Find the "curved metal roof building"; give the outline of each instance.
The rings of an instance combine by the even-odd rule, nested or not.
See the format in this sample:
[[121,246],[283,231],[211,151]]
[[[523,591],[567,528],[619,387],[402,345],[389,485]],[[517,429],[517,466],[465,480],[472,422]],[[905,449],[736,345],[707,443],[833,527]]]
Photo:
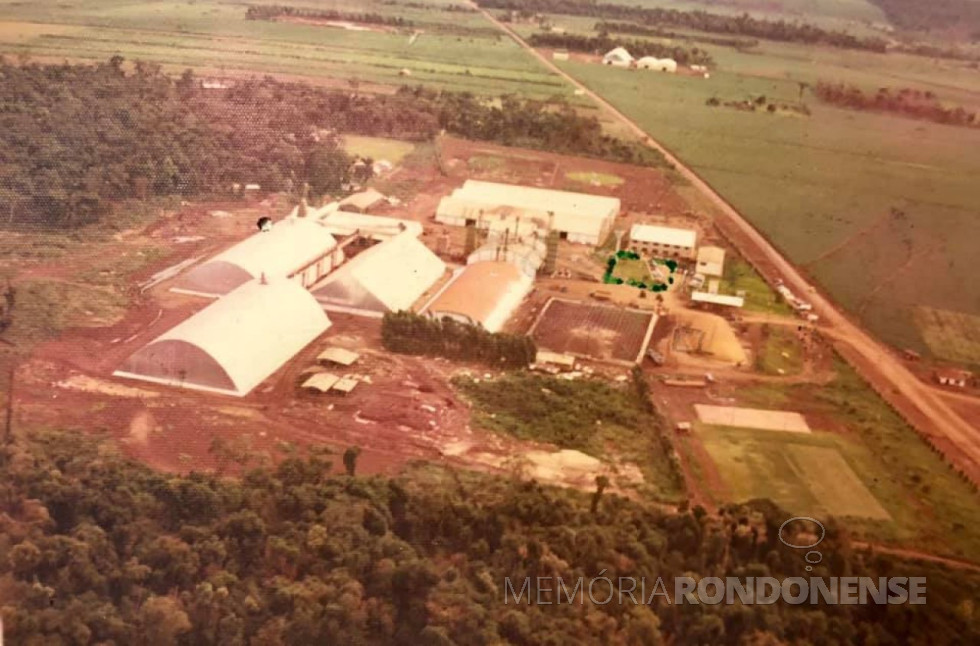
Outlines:
[[331,322],[313,296],[298,283],[280,278],[268,282],[252,281],[238,288],[163,334],[129,357],[114,374],[119,376],[243,397],[331,326]]
[[[323,257],[336,247],[336,241],[326,228],[316,222],[301,218],[286,218],[275,224],[270,231],[256,233],[189,271],[177,284],[173,291],[213,297],[224,295],[243,284],[264,274],[270,279],[288,276]],[[332,264],[339,264],[339,258]]]

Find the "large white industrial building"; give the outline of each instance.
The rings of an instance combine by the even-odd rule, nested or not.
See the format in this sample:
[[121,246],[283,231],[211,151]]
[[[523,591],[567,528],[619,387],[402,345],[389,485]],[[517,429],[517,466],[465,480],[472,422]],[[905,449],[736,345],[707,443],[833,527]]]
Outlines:
[[284,278],[252,281],[234,290],[160,336],[129,357],[114,374],[118,376],[236,396],[244,396],[330,327],[331,322],[313,296],[300,283]]
[[173,291],[209,297],[217,297],[228,293],[251,280],[264,276],[268,279],[289,278],[306,287],[313,285],[343,261],[343,252],[338,247],[335,239],[326,228],[311,220],[302,218],[286,218],[273,225],[271,230],[256,233],[194,268],[179,280]]
[[622,205],[618,198],[572,192],[471,180],[467,180],[463,186],[441,200],[436,212],[436,221],[446,224],[460,226],[472,225],[493,230],[509,230],[511,235],[520,238],[534,231],[542,235],[549,230],[557,231],[562,239],[584,244],[600,245],[610,233]]
[[313,289],[313,294],[326,310],[345,312],[368,316],[380,317],[387,312],[410,309],[414,303],[444,275],[446,268],[441,260],[410,232],[405,232],[386,241],[377,244],[361,252],[342,265]]

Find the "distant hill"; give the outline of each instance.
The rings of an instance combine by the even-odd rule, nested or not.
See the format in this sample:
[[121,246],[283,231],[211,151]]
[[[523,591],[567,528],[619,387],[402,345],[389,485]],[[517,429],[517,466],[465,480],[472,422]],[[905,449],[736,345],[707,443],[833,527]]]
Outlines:
[[896,28],[919,31],[930,31],[937,30],[957,32],[974,40],[980,40],[980,0],[930,0],[926,2],[919,0],[870,0],[881,9]]

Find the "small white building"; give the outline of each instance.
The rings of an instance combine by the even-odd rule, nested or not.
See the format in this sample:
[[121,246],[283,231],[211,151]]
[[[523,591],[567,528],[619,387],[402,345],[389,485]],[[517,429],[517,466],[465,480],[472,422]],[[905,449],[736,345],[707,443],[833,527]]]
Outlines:
[[715,293],[695,291],[691,293],[691,302],[696,303],[710,305],[716,305],[726,307],[742,308],[744,305],[744,297],[725,295]]
[[935,374],[938,384],[960,388],[966,388],[972,377],[972,373],[968,371],[956,369],[938,369]]
[[564,50],[556,50],[552,52],[552,56],[553,60],[565,61],[569,60],[569,55],[568,51]]
[[725,253],[724,249],[714,246],[703,246],[698,249],[696,263],[696,273],[708,276],[723,276]]
[[673,73],[677,72],[677,64],[675,60],[668,58],[660,59],[651,56],[647,56],[639,59],[636,63],[636,68],[649,70]]
[[654,225],[636,224],[631,227],[629,237],[629,248],[634,252],[654,257],[690,259],[694,257],[697,238],[697,232],[693,230]]
[[633,58],[625,48],[621,47],[616,47],[605,54],[602,60],[604,65],[610,65],[620,67],[630,67],[634,60]]

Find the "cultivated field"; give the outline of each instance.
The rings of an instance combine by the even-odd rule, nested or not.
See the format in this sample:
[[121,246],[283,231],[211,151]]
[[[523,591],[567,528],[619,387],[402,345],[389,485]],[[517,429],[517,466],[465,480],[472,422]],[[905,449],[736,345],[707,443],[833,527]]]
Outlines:
[[315,24],[245,19],[247,5],[206,0],[195,2],[150,1],[136,4],[114,0],[68,3],[44,0],[35,3],[0,1],[0,52],[12,56],[27,56],[47,61],[78,60],[104,61],[114,55],[162,64],[170,72],[192,67],[204,74],[223,76],[265,73],[344,83],[355,77],[364,84],[419,84],[495,95],[512,92],[543,98],[562,93],[575,100],[568,85],[536,64],[510,40],[502,37],[479,14],[443,11],[437,2],[421,8],[370,0],[294,1],[279,4],[399,17],[412,22],[411,28],[365,25],[358,31]]
[[653,313],[608,306],[603,306],[556,299],[552,299],[545,307],[530,333],[540,347],[551,351],[591,357],[600,360],[611,360],[627,362],[637,361],[645,350],[651,329],[656,318]]
[[825,518],[829,516],[847,516],[877,520],[890,520],[890,515],[861,481],[835,444],[833,438],[800,439],[800,434],[769,431],[734,429],[706,426],[698,430],[698,435],[716,464],[735,501],[743,501],[755,498],[769,498],[791,513]]
[[980,366],[980,316],[922,306],[915,309],[916,321],[929,348],[935,355],[943,359]]
[[[896,55],[883,55],[768,43],[751,54],[720,48],[711,49],[719,64],[708,79],[679,75],[650,74],[573,61],[557,64],[603,96],[677,154],[737,208],[795,262],[804,266],[836,299],[884,339],[896,345],[927,349],[912,314],[916,305],[974,314],[980,299],[980,283],[972,279],[972,258],[980,232],[980,221],[975,217],[980,201],[973,177],[980,175],[980,129],[954,127],[882,114],[842,110],[819,104],[802,83],[812,85],[819,79],[852,83],[873,91],[880,86],[909,87],[936,92],[940,99],[974,110],[980,103],[976,72],[959,63]],[[790,105],[800,101],[801,94],[813,114],[750,112],[705,105],[708,98],[733,101],[760,96]]]

